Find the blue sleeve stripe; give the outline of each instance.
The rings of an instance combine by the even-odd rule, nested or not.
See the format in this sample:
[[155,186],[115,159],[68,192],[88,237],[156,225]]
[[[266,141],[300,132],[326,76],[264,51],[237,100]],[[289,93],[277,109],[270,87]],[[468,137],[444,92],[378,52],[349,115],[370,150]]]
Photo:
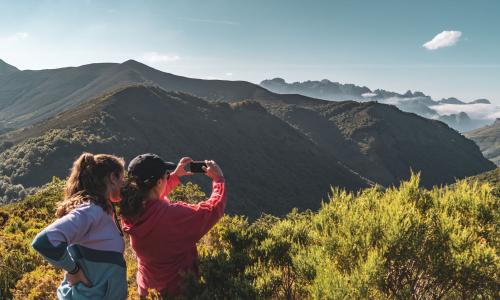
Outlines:
[[38,252],[44,256],[52,260],[57,261],[62,259],[65,254],[67,250],[67,243],[62,243],[54,247],[49,240],[47,234],[44,232],[42,232],[36,236],[32,243],[32,247]]
[[97,250],[89,248],[79,245],[72,245],[67,249],[71,253],[71,257],[76,260],[84,259],[89,261],[107,263],[117,265],[123,267],[127,267],[124,258],[123,253],[112,251]]

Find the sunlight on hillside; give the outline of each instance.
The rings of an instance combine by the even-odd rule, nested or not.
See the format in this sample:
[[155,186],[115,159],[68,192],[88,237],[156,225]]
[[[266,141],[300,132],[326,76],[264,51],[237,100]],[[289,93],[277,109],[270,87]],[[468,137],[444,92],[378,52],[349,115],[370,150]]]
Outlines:
[[[499,244],[500,233],[498,226],[500,219],[498,186],[475,180],[463,180],[452,186],[427,190],[419,187],[419,176],[416,175],[396,188],[383,189],[379,187],[367,189],[356,195],[332,188],[329,201],[323,204],[318,212],[294,210],[283,218],[265,215],[252,222],[241,216],[225,216],[199,244],[201,279],[186,278],[186,297],[190,299],[285,299],[398,298],[415,299],[444,298],[448,299],[467,298],[493,299],[498,296]],[[54,178],[52,182],[35,194],[18,203],[0,207],[5,221],[0,230],[0,290],[2,298],[27,299],[53,299],[56,288],[62,277],[61,272],[55,270],[30,248],[30,243],[36,233],[54,219],[55,203],[60,199],[63,181]],[[197,185],[189,184],[179,187],[173,194],[174,199],[194,202],[203,199],[204,195]],[[125,254],[128,267],[129,297],[135,300],[137,293],[135,278],[136,264],[133,252],[127,247]]]

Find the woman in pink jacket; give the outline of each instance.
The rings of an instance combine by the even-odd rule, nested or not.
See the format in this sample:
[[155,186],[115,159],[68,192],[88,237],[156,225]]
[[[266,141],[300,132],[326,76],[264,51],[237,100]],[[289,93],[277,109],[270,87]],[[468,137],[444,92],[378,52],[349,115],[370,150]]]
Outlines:
[[174,297],[182,294],[183,274],[190,272],[197,273],[197,251],[196,244],[216,223],[223,215],[226,202],[225,183],[222,171],[214,161],[206,161],[205,175],[212,179],[212,193],[208,200],[195,204],[190,204],[182,202],[171,202],[166,195],[180,183],[179,177],[193,174],[185,170],[186,165],[192,161],[188,157],[182,158],[177,166],[172,163],[164,162],[159,156],[152,154],[143,154],[133,159],[128,166],[128,181],[122,192],[122,201],[120,205],[124,231],[130,235],[131,245],[136,254],[138,261],[137,282],[140,296],[145,298],[148,289],[155,289],[164,296]]

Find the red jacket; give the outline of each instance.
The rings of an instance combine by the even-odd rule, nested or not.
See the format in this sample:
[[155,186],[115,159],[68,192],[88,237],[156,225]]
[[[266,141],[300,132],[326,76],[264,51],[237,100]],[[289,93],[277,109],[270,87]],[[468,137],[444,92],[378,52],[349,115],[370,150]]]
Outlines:
[[[170,297],[182,294],[181,285],[183,279],[181,273],[188,272],[197,272],[196,262],[197,258],[197,251],[196,244],[216,223],[223,215],[226,202],[225,184],[223,179],[212,182],[213,188],[212,194],[208,200],[195,204],[181,202],[171,203],[166,196],[161,199],[146,201],[144,212],[137,221],[131,222],[123,221],[123,228],[130,236],[130,243],[136,254],[138,261],[137,282],[140,295],[145,297],[148,289],[155,289],[159,291],[167,291]],[[171,175],[165,192],[165,196],[180,183],[178,177]]]

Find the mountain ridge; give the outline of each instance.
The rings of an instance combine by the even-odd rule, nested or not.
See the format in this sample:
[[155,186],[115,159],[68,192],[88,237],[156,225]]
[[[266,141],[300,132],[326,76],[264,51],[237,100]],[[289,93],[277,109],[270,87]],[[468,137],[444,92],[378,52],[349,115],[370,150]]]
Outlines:
[[[263,213],[284,214],[293,207],[301,209],[318,208],[321,199],[326,197],[331,183],[353,191],[369,185],[366,181],[343,165],[331,154],[316,146],[305,137],[280,119],[269,113],[257,102],[246,101],[229,104],[224,102],[209,102],[191,95],[175,92],[168,92],[157,87],[134,85],[122,88],[58,115],[39,124],[11,133],[13,145],[0,154],[0,174],[11,178],[13,183],[29,187],[39,186],[50,180],[52,176],[65,177],[69,163],[83,151],[111,153],[122,156],[128,161],[139,153],[154,152],[169,160],[175,160],[185,155],[191,156],[195,159],[215,159],[224,170],[231,191],[228,197],[237,200],[228,202],[228,211],[241,213],[254,218]],[[329,168],[311,169],[310,164],[318,165],[327,164]],[[207,188],[208,183],[198,178],[193,179]],[[304,199],[319,199],[314,204]],[[19,134],[25,134],[20,140]]]
[[[331,81],[328,79],[323,79],[319,81],[311,80],[300,82],[287,83],[283,78],[277,77],[272,79],[266,79],[261,81],[260,85],[272,91],[276,90],[283,91],[291,89],[295,93],[304,95],[308,93],[304,89],[319,89],[318,94],[314,96],[312,94],[310,97],[322,99],[339,101],[352,100],[356,100],[369,101],[370,99],[374,100],[391,97],[408,98],[415,98],[419,97],[427,99],[429,104],[475,104],[479,103],[484,104],[491,104],[490,100],[482,98],[467,102],[458,99],[453,97],[447,98],[443,98],[440,100],[433,100],[430,96],[418,91],[414,91],[408,90],[403,94],[382,89],[377,89],[373,90],[365,86],[360,86],[350,83],[343,83]],[[334,93],[328,94],[328,88],[330,92],[343,91],[340,98],[336,97]],[[323,93],[325,97],[317,96]],[[345,94],[349,98],[343,98]],[[327,91],[320,89],[321,88],[327,89]],[[372,95],[367,94],[372,93]]]
[[[456,116],[466,114],[468,105],[492,105],[488,99],[477,99],[468,103],[453,97],[436,100],[425,94],[419,91],[413,91],[409,90],[403,94],[395,92],[379,89],[373,90],[365,86],[360,86],[349,83],[345,83],[333,82],[327,79],[319,81],[308,81],[288,83],[283,78],[275,78],[264,80],[259,84],[271,91],[278,93],[296,93],[311,97],[333,101],[339,101],[352,100],[361,102],[372,101],[378,101],[382,103],[394,105],[404,111],[414,113],[430,119],[437,119],[447,124],[451,127],[461,132],[469,131],[486,125],[490,121],[481,119],[473,119],[466,115],[470,120],[465,122],[458,120]],[[463,106],[463,110],[456,113],[445,112],[441,113],[439,109],[441,105],[452,105]]]
[[254,100],[269,102],[279,102],[312,105],[323,101],[299,95],[279,95],[271,92],[257,85],[243,81],[206,80],[180,76],[160,71],[133,60],[129,60],[123,63],[101,63],[89,64],[77,67],[72,67],[34,71],[30,70],[9,73],[0,78],[0,129],[7,130],[18,128],[36,123],[55,114],[74,107],[87,100],[118,88],[132,84],[140,84],[157,85],[166,90],[174,90],[188,93],[210,101],[231,101]]
[[500,166],[500,118],[497,118],[493,124],[471,131],[465,133],[464,135],[478,144],[485,157],[489,159],[493,162],[498,166]]
[[14,66],[11,65],[5,62],[4,60],[0,59],[0,76],[6,74],[14,72],[20,71],[19,69]]
[[[119,98],[121,91],[141,90],[145,85],[148,93],[138,94],[138,100],[152,93],[170,99],[170,105],[182,103],[189,106],[170,106],[173,111],[179,110],[188,120],[192,117],[185,107],[189,107],[198,121],[199,128],[188,127],[179,120],[177,126],[185,131],[186,136],[194,135],[201,148],[207,145],[199,134],[199,130],[221,130],[228,133],[233,140],[224,150],[215,145],[209,147],[226,154],[232,146],[252,160],[256,157],[275,157],[277,148],[286,156],[288,149],[275,142],[283,136],[289,136],[297,155],[302,161],[296,162],[289,157],[289,165],[304,164],[308,159],[306,153],[317,157],[314,166],[344,171],[339,178],[352,178],[338,185],[354,189],[362,182],[375,182],[386,186],[395,185],[410,177],[410,169],[423,172],[423,184],[428,187],[445,183],[491,169],[495,166],[483,157],[476,145],[442,123],[404,112],[394,106],[373,101],[357,102],[351,101],[335,102],[291,94],[276,94],[249,82],[193,79],[159,71],[136,61],[130,60],[120,64],[104,63],[44,71],[22,71],[0,78],[0,82],[12,83],[6,87],[0,84],[0,90],[10,90],[13,94],[0,93],[0,119],[7,118],[18,123],[0,137],[0,163],[9,165],[0,176],[0,196],[8,194],[9,190],[20,193],[19,183],[28,187],[42,184],[46,177],[36,180],[36,173],[29,170],[28,165],[39,165],[43,174],[44,159],[38,158],[41,153],[49,154],[60,146],[64,145],[64,160],[72,161],[77,151],[100,151],[120,153],[121,147],[110,145],[118,138],[125,145],[135,138],[149,145],[155,144],[149,132],[137,132],[146,128],[154,128],[146,117],[134,127],[127,127],[131,119],[122,119],[122,124],[116,124],[110,116],[118,118],[112,110],[94,115],[104,102],[109,107],[110,95]],[[127,104],[131,112],[156,115],[155,108],[145,107],[145,102],[135,101]],[[148,149],[129,144],[127,158]],[[214,113],[228,116],[209,123],[202,117]],[[335,184],[337,180],[311,173],[313,179]],[[274,141],[267,131],[259,131],[264,123],[276,131]],[[110,120],[116,132],[101,125],[101,120]],[[95,130],[85,125],[88,116],[95,124]],[[183,140],[184,152],[190,150],[185,138],[177,136]],[[172,155],[183,155],[167,148],[161,149]],[[16,115],[11,110],[21,107],[26,110]],[[54,175],[65,176],[61,165]],[[231,121],[240,125],[239,132],[235,132]],[[421,92],[407,92],[407,95],[420,96]],[[259,135],[267,137],[266,144],[258,144],[263,141]],[[159,131],[166,141],[172,138]],[[157,115],[157,123],[161,124],[165,121]],[[213,124],[226,124],[227,128],[220,128]],[[242,121],[233,117],[241,112]],[[12,162],[11,155],[16,155],[18,162]],[[1,187],[1,181],[6,182],[7,189]],[[120,117],[131,113],[122,110]],[[254,154],[249,153],[243,145],[253,150]],[[319,188],[310,188],[318,193]],[[167,116],[173,112],[166,110]],[[50,163],[58,164],[55,159]]]

